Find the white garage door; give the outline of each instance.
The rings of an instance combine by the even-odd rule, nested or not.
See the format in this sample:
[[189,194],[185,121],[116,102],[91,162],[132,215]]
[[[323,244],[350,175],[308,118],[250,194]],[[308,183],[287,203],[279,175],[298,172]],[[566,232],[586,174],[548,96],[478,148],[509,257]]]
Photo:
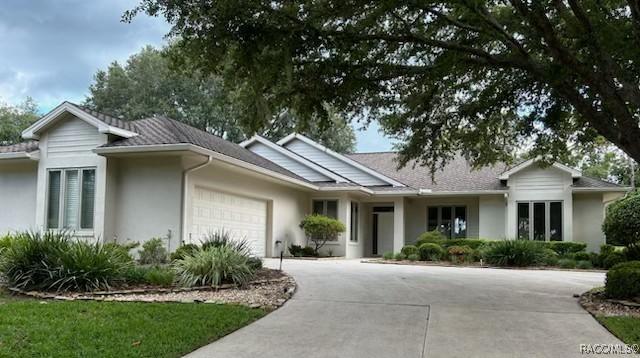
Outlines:
[[192,202],[192,224],[191,239],[193,243],[200,243],[208,233],[223,230],[229,232],[232,238],[237,239],[245,238],[250,243],[253,254],[261,257],[265,257],[267,217],[267,205],[266,201],[220,192],[196,186]]

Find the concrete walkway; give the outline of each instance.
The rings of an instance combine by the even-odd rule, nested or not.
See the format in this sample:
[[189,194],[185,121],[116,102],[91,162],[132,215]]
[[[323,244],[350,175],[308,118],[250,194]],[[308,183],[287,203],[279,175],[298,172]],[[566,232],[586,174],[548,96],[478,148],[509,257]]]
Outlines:
[[[299,291],[280,309],[260,320],[192,353],[189,357],[272,357],[276,358],[355,357],[371,358],[378,357],[580,357],[580,344],[621,343],[580,307],[573,295],[603,284],[605,274],[588,272],[538,271],[364,264],[354,260],[314,261],[285,260],[283,269],[296,277]],[[268,259],[267,266],[275,267],[276,262]]]

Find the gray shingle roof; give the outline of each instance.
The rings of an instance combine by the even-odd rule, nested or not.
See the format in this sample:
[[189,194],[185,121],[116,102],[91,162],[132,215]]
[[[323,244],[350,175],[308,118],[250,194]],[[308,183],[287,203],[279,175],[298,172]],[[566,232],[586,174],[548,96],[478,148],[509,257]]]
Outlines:
[[[474,170],[468,162],[462,157],[456,157],[442,169],[436,172],[432,182],[430,169],[423,166],[414,166],[415,162],[411,162],[403,168],[397,169],[397,152],[380,152],[378,153],[356,153],[347,155],[351,158],[368,167],[416,189],[429,189],[435,192],[503,190],[507,188],[503,182],[499,180],[498,176],[509,168],[507,164],[502,163]],[[620,185],[584,176],[574,181],[573,188],[605,188],[620,189]]]
[[183,123],[167,118],[158,116],[131,122],[132,130],[140,135],[130,138],[117,140],[101,147],[116,147],[137,146],[171,144],[191,144],[249,163],[299,180],[306,181],[305,179],[254,153],[238,145],[206,132],[195,128]]
[[39,149],[38,141],[29,141],[21,143],[5,146],[0,146],[0,153],[16,153],[25,152],[27,153],[35,151]]
[[66,102],[69,104],[89,114],[103,122],[108,125],[129,131],[136,132],[132,125],[132,121],[125,120],[106,114],[95,111],[85,106],[83,106],[69,102]]

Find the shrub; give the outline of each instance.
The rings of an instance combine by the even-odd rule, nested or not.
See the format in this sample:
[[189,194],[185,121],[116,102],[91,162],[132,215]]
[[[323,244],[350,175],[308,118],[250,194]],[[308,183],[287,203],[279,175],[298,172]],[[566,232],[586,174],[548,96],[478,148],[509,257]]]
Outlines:
[[6,277],[11,285],[24,289],[52,290],[65,291],[69,290],[82,291],[88,291],[100,289],[107,289],[117,281],[122,279],[124,271],[133,264],[130,257],[124,254],[122,250],[113,246],[98,243],[94,244],[82,241],[73,241],[68,233],[56,233],[52,232],[38,233],[31,232],[17,235],[11,245],[6,249],[0,262],[0,270]]
[[383,258],[386,260],[390,260],[394,259],[394,255],[395,256],[393,252],[386,252],[383,254]]
[[605,288],[605,292],[608,297],[618,299],[627,299],[640,297],[640,261],[628,261],[630,262],[621,263],[614,266],[609,270],[606,276]]
[[317,252],[316,251],[313,247],[307,246],[306,246],[302,248],[302,256],[307,257],[311,257],[318,256]]
[[524,240],[502,240],[488,243],[483,250],[483,255],[489,264],[500,266],[515,266],[519,267],[536,265],[544,262],[545,254],[544,246],[539,242]]
[[142,250],[139,251],[139,263],[144,264],[157,265],[166,263],[168,258],[168,254],[166,249],[163,243],[163,239],[159,238],[154,238],[142,244]]
[[422,244],[427,243],[433,243],[438,245],[442,245],[446,238],[441,232],[437,230],[433,230],[433,231],[426,232],[420,235],[416,241],[415,246],[420,247]]
[[305,232],[307,239],[313,243],[314,253],[317,256],[319,249],[325,245],[327,241],[337,241],[339,234],[345,231],[345,226],[343,223],[336,219],[321,215],[313,214],[305,217],[300,224],[300,228]]
[[145,284],[146,280],[145,276],[151,267],[147,266],[132,265],[123,271],[122,278],[126,283],[132,285]]
[[253,276],[255,272],[247,262],[248,258],[244,255],[236,250],[230,245],[222,245],[224,246],[211,247],[205,250],[200,250],[190,255],[186,255],[181,259],[174,261],[172,265],[175,270],[178,283],[184,286],[217,286],[223,283],[233,283],[242,286],[246,285]]
[[453,262],[464,262],[469,260],[473,252],[472,248],[468,246],[450,246],[447,251],[451,258]]
[[581,242],[557,241],[553,241],[544,243],[547,247],[551,249],[563,257],[580,252],[583,252],[586,248],[588,244]]
[[261,258],[257,257],[250,257],[247,259],[247,263],[250,269],[254,271],[258,271],[258,270],[262,269],[263,265],[263,261]]
[[574,254],[573,253],[572,257],[574,260],[579,261],[591,261],[592,257],[590,253],[584,252],[578,252]]
[[202,250],[208,250],[209,248],[216,247],[226,246],[230,247],[239,253],[245,256],[251,256],[251,250],[249,242],[243,238],[233,238],[229,232],[222,230],[217,231],[208,233],[206,237],[201,246]]
[[635,244],[629,246],[625,248],[624,252],[625,256],[628,261],[639,261],[640,259],[640,244]]
[[554,251],[550,249],[546,248],[543,252],[543,256],[542,263],[545,265],[550,266],[554,266],[558,265],[559,257],[559,255]]
[[169,267],[152,267],[147,270],[144,276],[144,282],[150,285],[156,286],[167,287],[171,287],[175,280],[175,272]]
[[581,269],[592,269],[593,267],[593,265],[591,261],[589,260],[580,260],[576,262],[576,268]]
[[396,253],[394,256],[394,260],[399,261],[405,260],[407,258],[406,255],[400,252],[401,253]]
[[197,245],[193,244],[184,244],[176,249],[170,256],[171,261],[172,261],[183,258],[186,254],[191,254],[200,249]]
[[605,219],[602,227],[607,239],[607,243],[617,245],[630,246],[640,242],[640,191],[635,191],[608,206]]
[[288,249],[290,254],[295,257],[301,257],[302,255],[302,247],[301,245],[297,245],[291,244]]
[[626,257],[623,252],[618,251],[614,251],[603,258],[602,267],[606,269],[609,269],[616,265],[620,263],[627,262]]
[[414,254],[419,254],[419,251],[417,247],[413,245],[405,245],[401,250],[401,252],[407,256],[407,257]]
[[420,258],[419,254],[414,254],[416,253],[412,254],[411,254],[407,256],[407,259],[410,261],[418,261]]
[[443,242],[442,245],[446,247],[459,246],[466,246],[474,250],[478,249],[485,244],[490,241],[486,240],[476,239],[448,239]]
[[140,246],[139,242],[134,242],[130,243],[122,244],[115,242],[112,242],[104,244],[105,246],[111,249],[120,251],[123,256],[127,256],[128,257],[133,261],[133,257],[131,254],[131,250],[132,250]]
[[420,245],[419,248],[420,259],[424,261],[438,261],[444,256],[445,252],[443,248],[438,244],[426,242]]
[[572,259],[561,259],[559,260],[558,261],[558,266],[561,268],[568,269],[572,269],[576,267],[576,261]]

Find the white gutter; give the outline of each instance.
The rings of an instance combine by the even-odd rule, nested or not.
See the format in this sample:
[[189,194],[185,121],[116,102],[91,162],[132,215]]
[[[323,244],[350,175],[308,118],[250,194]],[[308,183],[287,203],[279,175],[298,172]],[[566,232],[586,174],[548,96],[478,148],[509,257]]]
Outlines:
[[572,186],[572,192],[627,192],[633,190],[632,187],[623,187],[603,188],[573,188]]
[[181,193],[181,200],[182,204],[181,209],[181,216],[182,220],[180,232],[180,239],[181,241],[185,239],[185,233],[187,225],[187,198],[186,198],[188,183],[188,176],[189,174],[207,166],[210,165],[213,160],[213,156],[207,156],[207,160],[190,168],[185,169],[182,174],[182,181],[183,183]]
[[39,160],[39,151],[36,151],[32,152],[18,152],[0,153],[0,160],[20,159],[24,159]]

